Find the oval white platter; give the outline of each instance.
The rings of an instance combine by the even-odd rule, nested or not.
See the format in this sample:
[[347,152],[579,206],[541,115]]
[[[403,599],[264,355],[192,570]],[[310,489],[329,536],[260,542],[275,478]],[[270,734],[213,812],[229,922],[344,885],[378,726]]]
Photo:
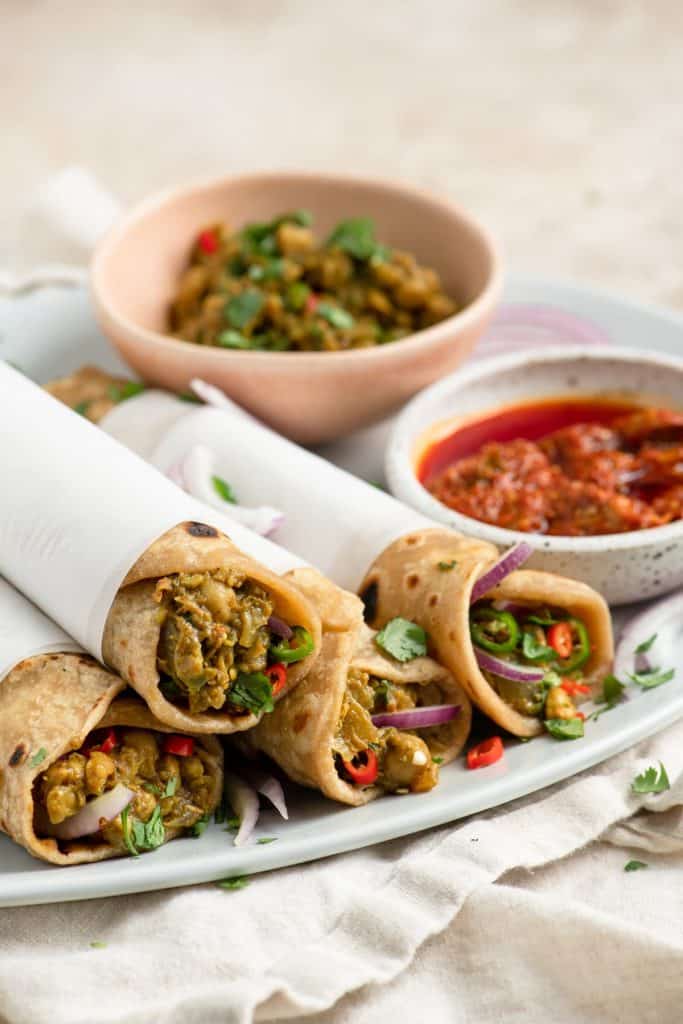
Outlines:
[[[489,768],[468,772],[461,761],[442,770],[440,785],[429,794],[384,798],[361,808],[344,808],[291,784],[287,789],[290,817],[286,823],[273,812],[264,812],[255,838],[275,838],[274,842],[235,848],[223,826],[212,825],[200,839],[180,839],[151,854],[65,869],[41,864],[4,836],[0,837],[0,903],[2,907],[84,899],[168,888],[273,869],[337,854],[456,820],[519,798],[585,770],[667,726],[683,713],[683,627],[680,615],[668,612],[647,628],[648,633],[659,632],[653,655],[664,668],[676,667],[676,678],[651,692],[630,687],[630,699],[587,724],[584,739],[562,743],[545,736],[524,744],[508,740],[504,760]],[[0,354],[41,382],[89,362],[120,370],[93,323],[85,290],[50,288],[16,299],[0,299]],[[678,355],[683,351],[683,317],[583,287],[525,277],[510,280],[504,297],[507,302],[552,304],[593,320],[618,344],[636,347],[645,345]],[[328,458],[370,479],[380,479],[386,424],[324,451]],[[624,622],[629,613],[621,609],[619,619]]]

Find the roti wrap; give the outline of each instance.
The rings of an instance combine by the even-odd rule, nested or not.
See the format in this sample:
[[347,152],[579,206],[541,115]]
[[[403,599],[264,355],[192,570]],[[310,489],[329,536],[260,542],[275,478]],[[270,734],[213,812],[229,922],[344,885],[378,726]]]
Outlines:
[[[35,857],[62,866],[98,861],[120,855],[119,851],[104,841],[73,840],[66,842],[37,836],[35,831],[33,787],[38,776],[63,754],[78,749],[91,731],[102,726],[121,725],[164,732],[172,732],[168,726],[158,721],[139,699],[122,693],[126,684],[86,655],[50,653],[28,658],[18,664],[0,684],[0,828]],[[215,781],[214,806],[219,800],[222,787],[222,749],[215,737],[205,736],[197,740],[206,753]],[[166,842],[179,834],[179,830],[166,829]]]
[[[448,530],[434,529],[409,534],[388,547],[372,565],[361,587],[370,624],[378,628],[397,615],[418,622],[428,633],[431,651],[455,676],[477,706],[500,726],[519,737],[531,737],[544,731],[540,718],[522,715],[501,699],[479,669],[470,635],[469,616],[472,585],[499,559],[496,549],[486,542],[465,538]],[[522,569],[510,574],[486,596],[490,599],[565,609],[583,620],[588,628],[592,643],[591,655],[584,672],[585,682],[596,683],[609,669],[614,658],[611,619],[607,604],[597,592],[582,582],[544,572]]]
[[126,576],[107,617],[102,646],[104,661],[118,672],[143,698],[157,718],[177,730],[196,733],[228,733],[252,728],[259,720],[259,715],[252,713],[239,714],[223,709],[192,714],[186,709],[168,700],[161,691],[157,657],[162,625],[159,603],[154,597],[157,580],[170,574],[183,573],[202,573],[222,569],[237,570],[268,591],[273,600],[275,613],[289,623],[302,626],[310,633],[314,644],[313,653],[288,668],[286,693],[303,678],[316,658],[320,643],[321,629],[319,617],[304,596],[286,579],[272,572],[239,550],[228,538],[213,527],[200,523],[186,522],[170,530],[151,545],[135,563]]
[[341,778],[335,767],[332,745],[342,708],[349,669],[356,668],[392,682],[419,684],[436,683],[444,693],[444,702],[460,704],[460,712],[451,722],[420,734],[431,735],[429,742],[432,753],[440,755],[445,763],[454,759],[463,747],[471,725],[471,705],[465,693],[447,670],[428,657],[416,658],[405,664],[381,654],[374,642],[375,632],[364,624],[362,601],[337,587],[313,569],[292,570],[288,575],[316,606],[324,626],[320,655],[304,681],[244,738],[248,745],[267,754],[296,782],[319,790],[327,797],[347,804],[362,805],[383,794],[381,786],[358,788]]

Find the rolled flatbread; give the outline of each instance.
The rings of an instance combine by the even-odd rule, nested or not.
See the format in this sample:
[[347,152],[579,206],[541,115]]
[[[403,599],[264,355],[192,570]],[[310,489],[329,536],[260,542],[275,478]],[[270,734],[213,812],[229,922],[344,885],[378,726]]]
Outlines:
[[[376,633],[364,624],[360,599],[334,585],[314,570],[302,569],[286,574],[318,609],[323,625],[321,653],[307,677],[243,739],[251,746],[269,755],[294,781],[319,790],[329,798],[351,805],[362,805],[384,793],[395,791],[426,791],[438,780],[439,764],[453,760],[462,749],[471,725],[471,705],[464,691],[445,668],[429,657],[418,657],[403,664],[382,653],[375,642]],[[369,715],[380,709],[394,710],[439,703],[459,705],[457,717],[442,725],[408,732],[373,726]],[[372,745],[378,761],[379,773],[375,784],[355,785],[343,765]]]
[[[0,828],[35,857],[62,866],[98,861],[132,853],[131,846],[141,852],[186,833],[215,810],[221,796],[223,771],[222,747],[213,736],[173,738],[185,741],[185,757],[164,753],[164,741],[172,729],[155,719],[143,702],[125,689],[125,683],[86,655],[51,653],[28,658],[16,665],[0,684]],[[59,838],[57,834],[74,821],[77,814],[120,784],[134,794],[124,821],[120,813],[103,825],[102,829],[76,839]]]
[[[127,574],[107,617],[102,646],[104,661],[115,670],[140,694],[156,717],[174,729],[196,733],[228,733],[252,728],[274,704],[306,675],[318,654],[321,637],[320,618],[305,597],[293,584],[242,553],[224,534],[206,524],[187,522],[168,531],[148,548]],[[279,658],[272,653],[283,643],[269,628],[272,615],[284,621],[311,652],[299,660],[287,663],[286,684],[274,694],[268,675],[270,665]]]
[[[530,703],[519,686],[513,695],[513,687],[480,669],[470,631],[471,594],[474,583],[497,561],[498,553],[492,545],[463,537],[448,530],[434,529],[409,534],[390,545],[372,565],[361,587],[368,623],[378,628],[397,615],[417,622],[426,630],[433,655],[451,671],[475,704],[496,723],[517,736],[530,737],[543,732],[543,719],[539,714],[525,714],[522,709]],[[590,637],[590,655],[581,668],[581,682],[592,688],[603,679],[613,662],[613,643],[611,619],[607,604],[597,592],[581,582],[544,572],[522,569],[510,574],[482,600],[488,604],[501,602],[516,606],[522,620],[535,609],[545,609],[581,619]]]

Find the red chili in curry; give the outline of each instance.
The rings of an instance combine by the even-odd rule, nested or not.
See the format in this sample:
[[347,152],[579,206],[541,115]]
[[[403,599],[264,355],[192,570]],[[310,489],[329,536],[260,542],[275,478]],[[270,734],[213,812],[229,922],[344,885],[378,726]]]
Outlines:
[[465,424],[427,450],[417,473],[422,483],[439,501],[463,514],[491,524],[525,532],[572,536],[618,533],[660,526],[683,517],[683,413],[668,409],[642,406],[598,398],[577,400],[557,399],[523,403]]

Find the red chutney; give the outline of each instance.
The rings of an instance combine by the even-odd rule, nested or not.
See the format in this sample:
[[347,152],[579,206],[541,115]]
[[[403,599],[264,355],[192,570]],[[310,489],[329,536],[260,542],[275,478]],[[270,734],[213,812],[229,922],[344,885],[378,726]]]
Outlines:
[[639,406],[596,398],[575,400],[553,399],[516,405],[491,416],[467,423],[426,450],[417,474],[422,483],[439,501],[463,514],[491,524],[520,531],[569,536],[608,534],[656,527],[683,517],[683,413],[661,408]]

